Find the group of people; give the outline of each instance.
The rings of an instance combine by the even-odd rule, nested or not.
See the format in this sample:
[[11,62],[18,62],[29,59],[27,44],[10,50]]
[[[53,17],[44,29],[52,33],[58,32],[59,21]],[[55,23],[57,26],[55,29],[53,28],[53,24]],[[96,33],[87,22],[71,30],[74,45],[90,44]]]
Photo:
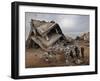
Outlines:
[[84,58],[84,47],[79,47],[75,46],[74,48],[74,52],[75,52],[74,54],[72,50],[70,51],[70,55],[73,59],[75,55],[78,59],[80,57]]

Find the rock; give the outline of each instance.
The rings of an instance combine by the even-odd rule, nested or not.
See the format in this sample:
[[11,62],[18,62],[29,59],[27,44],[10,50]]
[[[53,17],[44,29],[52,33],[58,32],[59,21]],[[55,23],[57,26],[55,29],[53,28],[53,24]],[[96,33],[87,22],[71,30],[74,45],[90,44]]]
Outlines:
[[74,62],[77,64],[81,64],[83,61],[79,59],[78,59]]
[[50,59],[45,59],[46,62],[50,61],[48,60]]
[[66,62],[67,66],[69,63],[69,61],[67,59]]

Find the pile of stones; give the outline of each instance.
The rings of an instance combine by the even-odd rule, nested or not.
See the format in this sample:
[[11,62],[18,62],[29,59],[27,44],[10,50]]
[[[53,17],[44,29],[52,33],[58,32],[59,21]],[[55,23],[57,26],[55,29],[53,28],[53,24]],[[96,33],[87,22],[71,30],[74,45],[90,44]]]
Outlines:
[[[52,46],[51,46],[48,48],[49,52],[44,52],[43,57],[45,60],[45,61],[49,63],[49,62],[53,62],[55,59],[55,63],[56,61],[56,54],[62,54],[63,53],[65,57],[66,61],[65,59],[66,64],[68,64],[72,62],[78,64],[82,63],[81,62],[80,58],[81,56],[80,50],[80,46],[76,45],[63,45],[66,43],[62,42],[58,42],[56,43]],[[74,49],[78,48],[77,49],[77,50]],[[54,60],[52,60],[53,58]]]

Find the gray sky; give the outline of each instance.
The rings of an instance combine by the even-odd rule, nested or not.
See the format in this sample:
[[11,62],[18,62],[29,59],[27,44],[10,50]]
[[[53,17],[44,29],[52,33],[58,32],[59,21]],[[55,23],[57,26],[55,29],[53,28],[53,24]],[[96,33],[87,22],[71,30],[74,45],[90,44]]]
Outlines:
[[80,32],[88,32],[89,30],[89,15],[82,15],[68,14],[58,14],[44,13],[38,13],[30,12],[26,12],[25,15],[25,19],[26,17],[25,21],[26,25],[25,23],[26,27],[26,39],[28,35],[28,33],[30,30],[30,23],[31,19],[42,20],[48,21],[52,21],[52,20],[59,24],[61,29],[62,29],[62,31],[63,33],[68,35],[74,37],[80,34]]

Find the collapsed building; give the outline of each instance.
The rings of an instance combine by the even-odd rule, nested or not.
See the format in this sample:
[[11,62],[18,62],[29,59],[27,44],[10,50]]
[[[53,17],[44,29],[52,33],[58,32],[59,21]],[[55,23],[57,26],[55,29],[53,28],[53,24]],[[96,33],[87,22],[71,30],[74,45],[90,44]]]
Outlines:
[[49,22],[42,21],[38,20],[31,20],[31,30],[30,30],[28,38],[26,42],[26,48],[30,48],[36,46],[38,46],[41,47],[43,50],[50,51],[46,49],[51,46],[56,42],[59,40],[66,40],[66,38],[62,32],[58,24],[53,21]]

